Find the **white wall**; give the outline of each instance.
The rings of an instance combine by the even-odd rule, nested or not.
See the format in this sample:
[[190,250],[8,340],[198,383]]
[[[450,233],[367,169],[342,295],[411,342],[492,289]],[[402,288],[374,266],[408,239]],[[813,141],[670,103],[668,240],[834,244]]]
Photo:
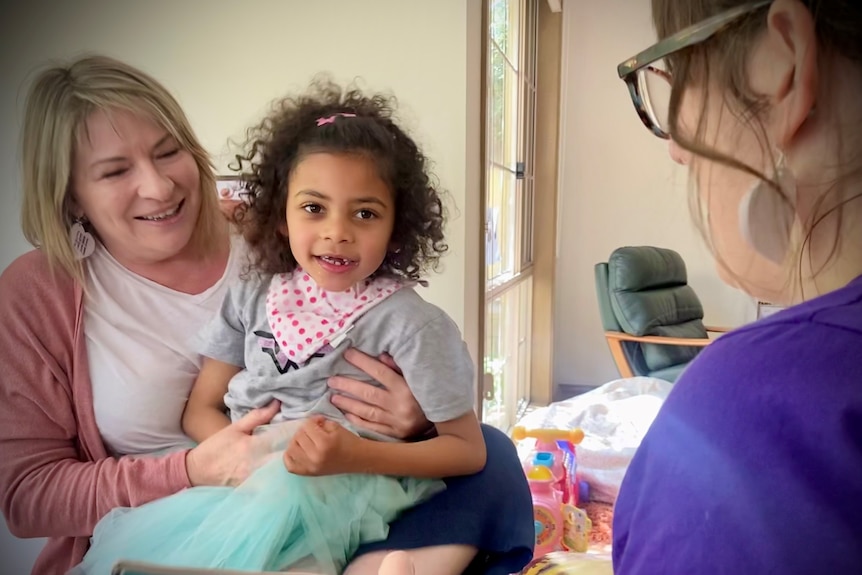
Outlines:
[[651,135],[643,126],[633,108],[625,86],[616,73],[617,64],[655,42],[648,1],[606,0],[599,2],[564,1],[563,74],[559,248],[556,284],[555,383],[595,386],[619,377],[602,334],[594,285],[593,265],[606,259],[615,248],[627,245],[655,245],[677,250],[686,262],[690,282],[704,304],[707,324],[737,325],[753,318],[753,301],[723,284],[714,270],[712,261],[689,216],[686,197],[688,190],[686,172],[669,159],[665,143]]
[[[99,51],[125,60],[153,74],[178,96],[201,140],[217,158],[219,169],[226,167],[225,144],[229,137],[240,137],[244,128],[258,117],[270,101],[286,91],[304,88],[315,73],[330,72],[336,80],[347,81],[359,76],[369,88],[395,92],[401,104],[401,116],[434,161],[437,175],[451,193],[455,209],[446,235],[451,249],[441,276],[433,278],[426,297],[441,306],[458,322],[475,351],[477,326],[479,251],[475,233],[464,234],[478,220],[478,159],[468,167],[467,160],[478,154],[480,1],[476,0],[245,0],[241,2],[218,0],[119,2],[108,0],[79,0],[75,2],[33,1],[0,18],[0,127],[0,200],[0,271],[28,248],[19,229],[18,212],[20,206],[17,142],[26,78],[48,58],[64,58],[85,51]],[[0,527],[0,555],[8,573],[26,573],[40,543],[16,541],[6,531]]]

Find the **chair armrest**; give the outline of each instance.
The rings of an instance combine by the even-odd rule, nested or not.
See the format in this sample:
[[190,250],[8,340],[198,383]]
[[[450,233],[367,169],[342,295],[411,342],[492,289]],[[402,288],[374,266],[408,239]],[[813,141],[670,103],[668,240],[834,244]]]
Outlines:
[[646,343],[664,345],[687,346],[704,347],[709,344],[714,340],[707,338],[682,338],[658,336],[636,336],[620,332],[606,331],[605,335],[608,340],[628,341],[642,343]]
[[731,331],[735,328],[728,327],[714,326],[705,326],[707,332],[720,333],[726,333]]

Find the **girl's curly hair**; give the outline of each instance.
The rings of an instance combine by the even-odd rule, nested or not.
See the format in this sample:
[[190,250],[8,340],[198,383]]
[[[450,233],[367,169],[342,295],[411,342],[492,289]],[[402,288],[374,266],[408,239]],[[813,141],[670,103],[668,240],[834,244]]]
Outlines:
[[[241,205],[234,216],[250,248],[253,268],[264,274],[287,273],[296,269],[297,263],[283,234],[289,180],[298,163],[309,154],[322,152],[366,155],[375,162],[381,178],[393,191],[395,207],[394,226],[390,243],[399,249],[389,253],[374,275],[385,275],[417,280],[429,269],[436,270],[441,256],[447,251],[443,230],[445,219],[441,193],[428,169],[428,160],[416,144],[394,121],[395,98],[380,94],[366,95],[357,88],[343,89],[332,81],[317,79],[306,93],[278,101],[265,119],[248,130],[244,154],[237,155],[234,170],[241,172],[240,177],[249,194],[249,201]],[[317,120],[338,114],[356,114],[348,118],[340,117],[319,127]]]

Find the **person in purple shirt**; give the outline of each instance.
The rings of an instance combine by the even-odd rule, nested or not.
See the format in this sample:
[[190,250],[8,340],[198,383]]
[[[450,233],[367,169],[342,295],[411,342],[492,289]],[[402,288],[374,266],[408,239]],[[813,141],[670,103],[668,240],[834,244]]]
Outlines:
[[732,574],[862,574],[862,97],[862,5],[856,0],[776,0],[756,3],[727,0],[652,0],[653,15],[660,42],[618,66],[642,121],[654,134],[669,141],[672,159],[688,166],[695,189],[693,204],[723,279],[758,299],[788,306],[784,311],[725,334],[705,349],[681,376],[631,462],[615,505],[613,559],[615,575]]

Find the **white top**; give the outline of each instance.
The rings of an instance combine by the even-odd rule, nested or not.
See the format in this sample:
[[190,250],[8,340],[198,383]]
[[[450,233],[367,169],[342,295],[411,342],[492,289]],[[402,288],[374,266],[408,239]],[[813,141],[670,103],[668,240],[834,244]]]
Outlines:
[[186,447],[192,443],[181,429],[181,414],[201,365],[201,356],[193,351],[193,337],[218,312],[228,286],[242,271],[243,258],[237,253],[242,241],[234,240],[224,275],[214,285],[200,294],[190,295],[167,288],[132,272],[115,260],[103,246],[99,245],[86,264],[88,287],[84,308],[84,325],[93,394],[95,419],[106,447],[114,455],[147,454]]

